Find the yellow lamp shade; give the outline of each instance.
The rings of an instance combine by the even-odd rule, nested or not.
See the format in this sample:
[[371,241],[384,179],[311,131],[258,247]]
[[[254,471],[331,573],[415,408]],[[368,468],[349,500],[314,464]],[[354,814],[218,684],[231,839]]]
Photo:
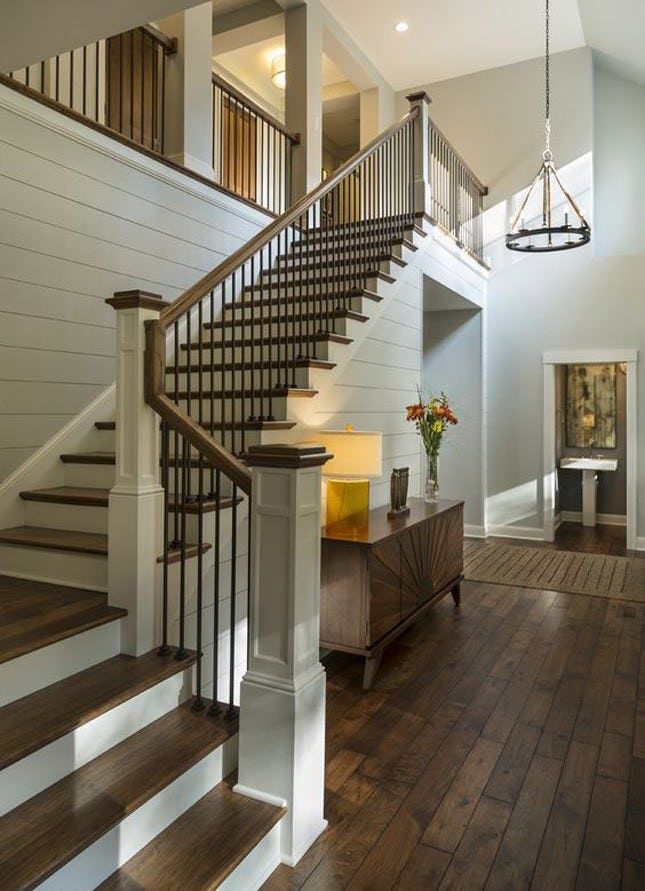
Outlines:
[[324,465],[323,470],[325,476],[335,478],[355,478],[362,479],[382,476],[382,436],[380,432],[367,432],[348,430],[343,431],[316,431],[316,441],[325,446],[327,452],[333,454],[333,458]]

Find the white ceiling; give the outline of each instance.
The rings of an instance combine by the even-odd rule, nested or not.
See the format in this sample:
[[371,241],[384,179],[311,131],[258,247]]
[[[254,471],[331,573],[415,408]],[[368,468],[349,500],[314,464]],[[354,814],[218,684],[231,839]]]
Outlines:
[[[395,5],[387,0],[322,0],[325,4],[396,90],[429,83],[542,56],[544,49],[544,0],[399,0]],[[599,52],[627,76],[645,82],[645,0],[551,0],[551,45],[553,53],[586,45]],[[394,24],[405,19],[410,25],[408,32],[399,34],[394,31]]]
[[[544,47],[544,0],[401,0],[394,4],[385,0],[324,0],[325,4],[396,90],[514,63],[541,55]],[[552,51],[557,52],[584,45],[585,41],[577,0],[553,0],[551,12],[552,28]],[[406,20],[410,26],[407,32],[400,34],[393,30],[398,20]],[[615,0],[598,0],[612,7]]]

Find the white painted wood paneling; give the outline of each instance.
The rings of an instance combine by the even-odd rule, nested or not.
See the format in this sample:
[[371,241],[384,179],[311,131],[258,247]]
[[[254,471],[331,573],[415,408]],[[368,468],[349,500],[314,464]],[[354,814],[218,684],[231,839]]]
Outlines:
[[4,479],[114,380],[114,311],[103,303],[114,291],[141,287],[171,300],[242,245],[269,221],[266,215],[224,194],[192,180],[3,86],[0,93],[0,477]]

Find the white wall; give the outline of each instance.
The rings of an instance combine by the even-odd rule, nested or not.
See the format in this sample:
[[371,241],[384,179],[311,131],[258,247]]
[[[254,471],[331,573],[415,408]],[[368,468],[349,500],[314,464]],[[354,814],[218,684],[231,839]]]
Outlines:
[[629,81],[607,69],[601,60],[597,60],[594,69],[594,190],[596,209],[596,223],[594,236],[596,253],[607,256],[642,252],[645,248],[645,228],[643,224],[643,208],[645,204],[645,86]]
[[4,86],[0,88],[0,480],[13,470],[114,380],[114,311],[103,303],[115,291],[141,287],[171,300],[245,242],[268,221],[264,214],[84,127]]
[[441,497],[465,500],[464,519],[471,532],[482,532],[484,524],[484,483],[485,465],[483,449],[483,313],[481,309],[429,311],[424,313],[423,360],[423,377],[425,396],[445,391],[460,423],[448,429],[441,449],[439,475]]
[[[645,328],[636,321],[642,316],[645,262],[642,225],[636,221],[642,209],[645,178],[644,88],[592,64],[591,52],[585,49],[555,55],[552,68],[553,142],[557,164],[592,224],[592,243],[588,247],[560,254],[525,257],[504,250],[503,236],[510,212],[539,166],[542,148],[543,61],[539,59],[427,86],[432,99],[431,115],[490,190],[486,220],[487,252],[494,259],[486,306],[487,526],[492,530],[541,538],[543,527],[543,427],[542,354],[548,350],[619,348],[645,350]],[[638,536],[645,537],[645,371],[641,360],[638,367],[639,413],[638,438]],[[471,362],[472,354],[464,348],[464,361]]]

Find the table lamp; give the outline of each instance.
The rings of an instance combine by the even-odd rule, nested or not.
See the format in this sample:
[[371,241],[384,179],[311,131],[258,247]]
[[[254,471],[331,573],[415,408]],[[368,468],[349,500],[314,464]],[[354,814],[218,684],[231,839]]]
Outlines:
[[380,432],[355,431],[349,424],[346,429],[341,431],[316,431],[316,441],[325,446],[326,450],[334,456],[323,468],[323,474],[327,479],[327,495],[326,524],[331,525],[342,520],[348,520],[358,525],[366,525],[369,508],[369,478],[382,476],[382,436]]

